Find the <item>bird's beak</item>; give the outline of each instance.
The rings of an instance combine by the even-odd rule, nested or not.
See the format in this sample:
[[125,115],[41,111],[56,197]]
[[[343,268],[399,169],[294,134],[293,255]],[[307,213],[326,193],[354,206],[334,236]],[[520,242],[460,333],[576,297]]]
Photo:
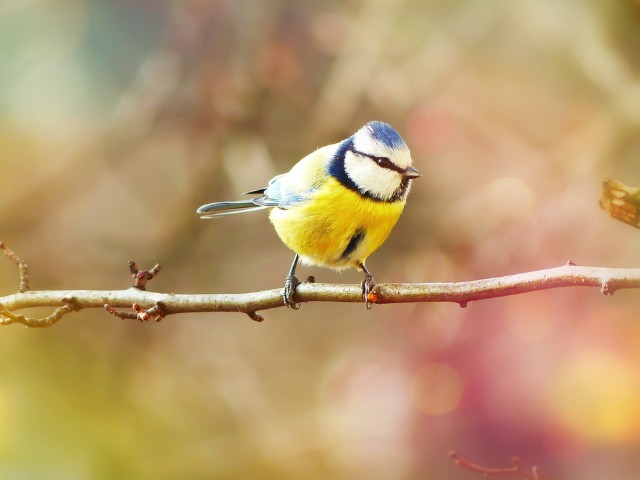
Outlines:
[[403,175],[406,178],[412,179],[417,178],[421,176],[421,173],[416,169],[411,166],[409,166],[404,170]]

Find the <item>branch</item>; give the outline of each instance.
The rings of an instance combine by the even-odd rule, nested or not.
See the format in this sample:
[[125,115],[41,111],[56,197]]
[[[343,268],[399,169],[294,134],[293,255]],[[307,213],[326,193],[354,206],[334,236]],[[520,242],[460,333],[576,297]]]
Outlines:
[[[147,281],[152,279],[161,268],[158,264],[149,271],[139,271],[134,262],[130,262],[129,267],[135,282],[132,287],[124,290],[49,290],[29,291],[26,264],[0,242],[0,249],[20,267],[21,286],[17,293],[0,297],[0,325],[19,323],[33,327],[46,327],[54,324],[67,313],[89,308],[103,308],[113,315],[123,319],[152,320],[159,321],[171,314],[203,312],[242,312],[258,322],[263,319],[255,312],[284,306],[282,299],[282,289],[236,294],[182,294],[149,292],[145,290]],[[564,266],[508,276],[454,283],[429,283],[377,284],[369,294],[368,300],[372,303],[381,304],[423,302],[454,302],[464,308],[472,301],[526,293],[546,289],[576,286],[598,287],[603,294],[612,295],[616,290],[626,288],[640,288],[640,269],[610,268],[578,266],[570,262]],[[302,283],[296,289],[295,302],[339,302],[362,303],[361,286],[314,283]],[[31,318],[14,312],[26,307],[55,307],[53,313],[43,318]]]

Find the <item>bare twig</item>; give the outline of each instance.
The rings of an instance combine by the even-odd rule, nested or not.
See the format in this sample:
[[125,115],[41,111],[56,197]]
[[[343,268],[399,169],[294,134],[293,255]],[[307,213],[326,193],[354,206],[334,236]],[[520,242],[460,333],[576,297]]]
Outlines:
[[166,315],[162,302],[159,302],[150,308],[141,307],[138,303],[133,303],[131,307],[134,311],[132,312],[118,310],[109,304],[104,304],[104,309],[111,314],[122,319],[135,319],[144,322],[151,320],[155,320],[157,322],[161,321]]
[[126,311],[118,310],[109,304],[104,304],[103,306],[106,311],[112,315],[119,318],[123,319],[138,319],[137,312],[130,312]]
[[29,327],[42,328],[51,326],[56,323],[66,314],[80,309],[75,299],[76,298],[63,298],[64,305],[58,307],[48,316],[36,318],[14,313],[10,310],[7,309],[0,303],[0,325],[8,325],[14,323],[19,323]]
[[129,267],[131,275],[134,279],[134,283],[133,287],[137,288],[141,290],[146,290],[146,283],[157,275],[161,268],[160,264],[155,264],[151,270],[139,270],[135,262],[133,261],[129,261]]
[[456,452],[450,452],[449,455],[454,461],[458,465],[463,468],[479,474],[485,477],[511,476],[516,477],[520,477],[526,480],[542,480],[539,474],[537,467],[533,466],[530,471],[526,470],[523,466],[519,457],[513,457],[512,462],[513,466],[504,468],[492,468],[481,466],[471,462],[468,460],[459,456]]
[[5,245],[4,242],[0,241],[0,249],[2,253],[17,265],[19,270],[19,275],[20,281],[19,292],[24,292],[30,289],[29,281],[29,273],[28,266],[24,260],[23,260],[14,252]]

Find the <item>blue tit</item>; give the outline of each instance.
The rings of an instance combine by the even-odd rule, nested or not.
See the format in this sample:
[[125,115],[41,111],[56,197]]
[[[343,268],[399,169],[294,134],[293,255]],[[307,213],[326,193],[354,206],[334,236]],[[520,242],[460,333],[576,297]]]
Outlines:
[[338,269],[354,267],[365,274],[362,284],[363,300],[370,309],[368,295],[374,285],[373,277],[365,266],[365,261],[386,239],[403,211],[412,180],[422,175],[413,167],[409,148],[395,129],[381,121],[373,121],[366,124],[350,137],[338,143],[323,147],[303,158],[288,172],[274,177],[265,188],[246,193],[258,196],[247,200],[209,203],[196,209],[201,218],[209,218],[270,208],[270,220],[282,242],[294,252],[295,256],[285,282],[283,298],[286,305],[293,308],[299,307],[294,300],[295,290],[300,281],[294,275],[299,260],[306,264]]

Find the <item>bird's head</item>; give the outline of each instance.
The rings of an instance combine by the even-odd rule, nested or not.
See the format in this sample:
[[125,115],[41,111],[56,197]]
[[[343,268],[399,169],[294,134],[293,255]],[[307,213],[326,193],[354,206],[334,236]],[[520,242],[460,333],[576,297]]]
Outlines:
[[364,195],[380,201],[396,201],[404,199],[408,193],[411,181],[421,175],[412,165],[412,159],[407,145],[397,131],[388,124],[378,121],[372,121],[363,126],[351,137],[342,143],[343,149],[344,174],[348,178],[342,179],[359,190]]

